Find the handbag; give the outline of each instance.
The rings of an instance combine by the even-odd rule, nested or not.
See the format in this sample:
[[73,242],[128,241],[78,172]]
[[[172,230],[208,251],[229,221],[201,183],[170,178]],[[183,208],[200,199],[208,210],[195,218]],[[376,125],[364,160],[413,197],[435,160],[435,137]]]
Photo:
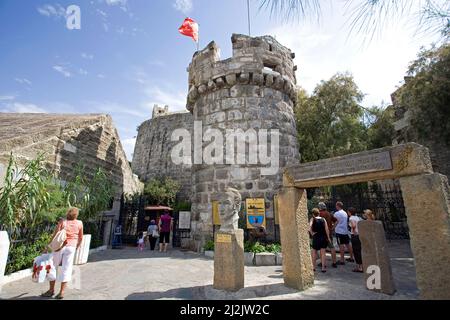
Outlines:
[[154,238],[158,238],[160,236],[158,230],[156,229],[155,228],[152,232],[152,237]]
[[65,228],[65,222],[64,220],[62,229],[56,233],[56,234],[48,246],[52,251],[52,252],[56,252],[62,249],[63,245],[64,246],[67,239],[67,236]]

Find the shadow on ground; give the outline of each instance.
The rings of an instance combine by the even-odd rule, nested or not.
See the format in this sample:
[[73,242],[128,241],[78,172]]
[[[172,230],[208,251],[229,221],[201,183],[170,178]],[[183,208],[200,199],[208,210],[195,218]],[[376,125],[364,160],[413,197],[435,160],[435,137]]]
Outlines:
[[282,284],[278,283],[276,284],[272,284],[248,287],[246,287],[236,292],[227,292],[214,289],[212,285],[172,289],[166,291],[154,292],[149,292],[135,293],[131,294],[124,299],[129,300],[147,300],[170,299],[197,300],[221,300],[246,299],[279,296],[288,294],[297,293],[298,291],[288,288]]

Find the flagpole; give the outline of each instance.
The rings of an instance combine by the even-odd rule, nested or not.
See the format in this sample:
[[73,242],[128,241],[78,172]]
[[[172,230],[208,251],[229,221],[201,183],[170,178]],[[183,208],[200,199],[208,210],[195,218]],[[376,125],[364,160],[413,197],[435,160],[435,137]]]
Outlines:
[[251,35],[251,27],[250,12],[250,0],[247,0],[247,4],[248,18],[248,33],[250,37]]

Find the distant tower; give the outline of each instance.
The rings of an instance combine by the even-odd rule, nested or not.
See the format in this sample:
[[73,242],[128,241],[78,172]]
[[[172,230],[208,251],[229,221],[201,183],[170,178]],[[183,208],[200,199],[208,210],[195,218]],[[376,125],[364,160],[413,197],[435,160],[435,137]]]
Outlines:
[[[219,49],[213,41],[202,51],[196,52],[189,67],[189,90],[187,107],[193,115],[194,121],[202,121],[203,132],[210,128],[219,129],[225,137],[226,129],[253,129],[259,132],[265,130],[279,130],[279,171],[274,175],[261,175],[261,165],[194,164],[192,168],[193,180],[193,201],[192,210],[194,239],[200,240],[210,237],[213,231],[212,220],[212,203],[215,194],[229,186],[239,190],[243,200],[247,198],[264,198],[266,203],[267,231],[273,235],[274,221],[274,196],[281,185],[283,167],[299,163],[300,158],[295,120],[293,110],[296,99],[296,82],[295,73],[296,67],[293,62],[294,54],[287,48],[278,43],[272,36],[254,37],[234,34],[232,38],[233,48],[233,58],[220,61]],[[224,146],[224,157],[226,151]]]

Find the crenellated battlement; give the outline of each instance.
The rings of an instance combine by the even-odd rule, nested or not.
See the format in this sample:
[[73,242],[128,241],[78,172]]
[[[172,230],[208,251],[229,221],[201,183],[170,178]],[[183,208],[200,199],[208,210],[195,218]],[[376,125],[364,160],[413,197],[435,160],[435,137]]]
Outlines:
[[295,54],[289,49],[283,46],[270,36],[255,37],[251,37],[243,35],[233,34],[232,38],[233,50],[233,57],[225,60],[220,60],[220,50],[216,43],[212,42],[204,49],[195,53],[191,63],[188,69],[189,75],[189,90],[187,102],[187,106],[188,110],[192,111],[193,106],[201,94],[233,86],[237,84],[245,84],[269,87],[287,94],[292,101],[296,101],[296,79],[295,75],[296,67],[293,61]]

